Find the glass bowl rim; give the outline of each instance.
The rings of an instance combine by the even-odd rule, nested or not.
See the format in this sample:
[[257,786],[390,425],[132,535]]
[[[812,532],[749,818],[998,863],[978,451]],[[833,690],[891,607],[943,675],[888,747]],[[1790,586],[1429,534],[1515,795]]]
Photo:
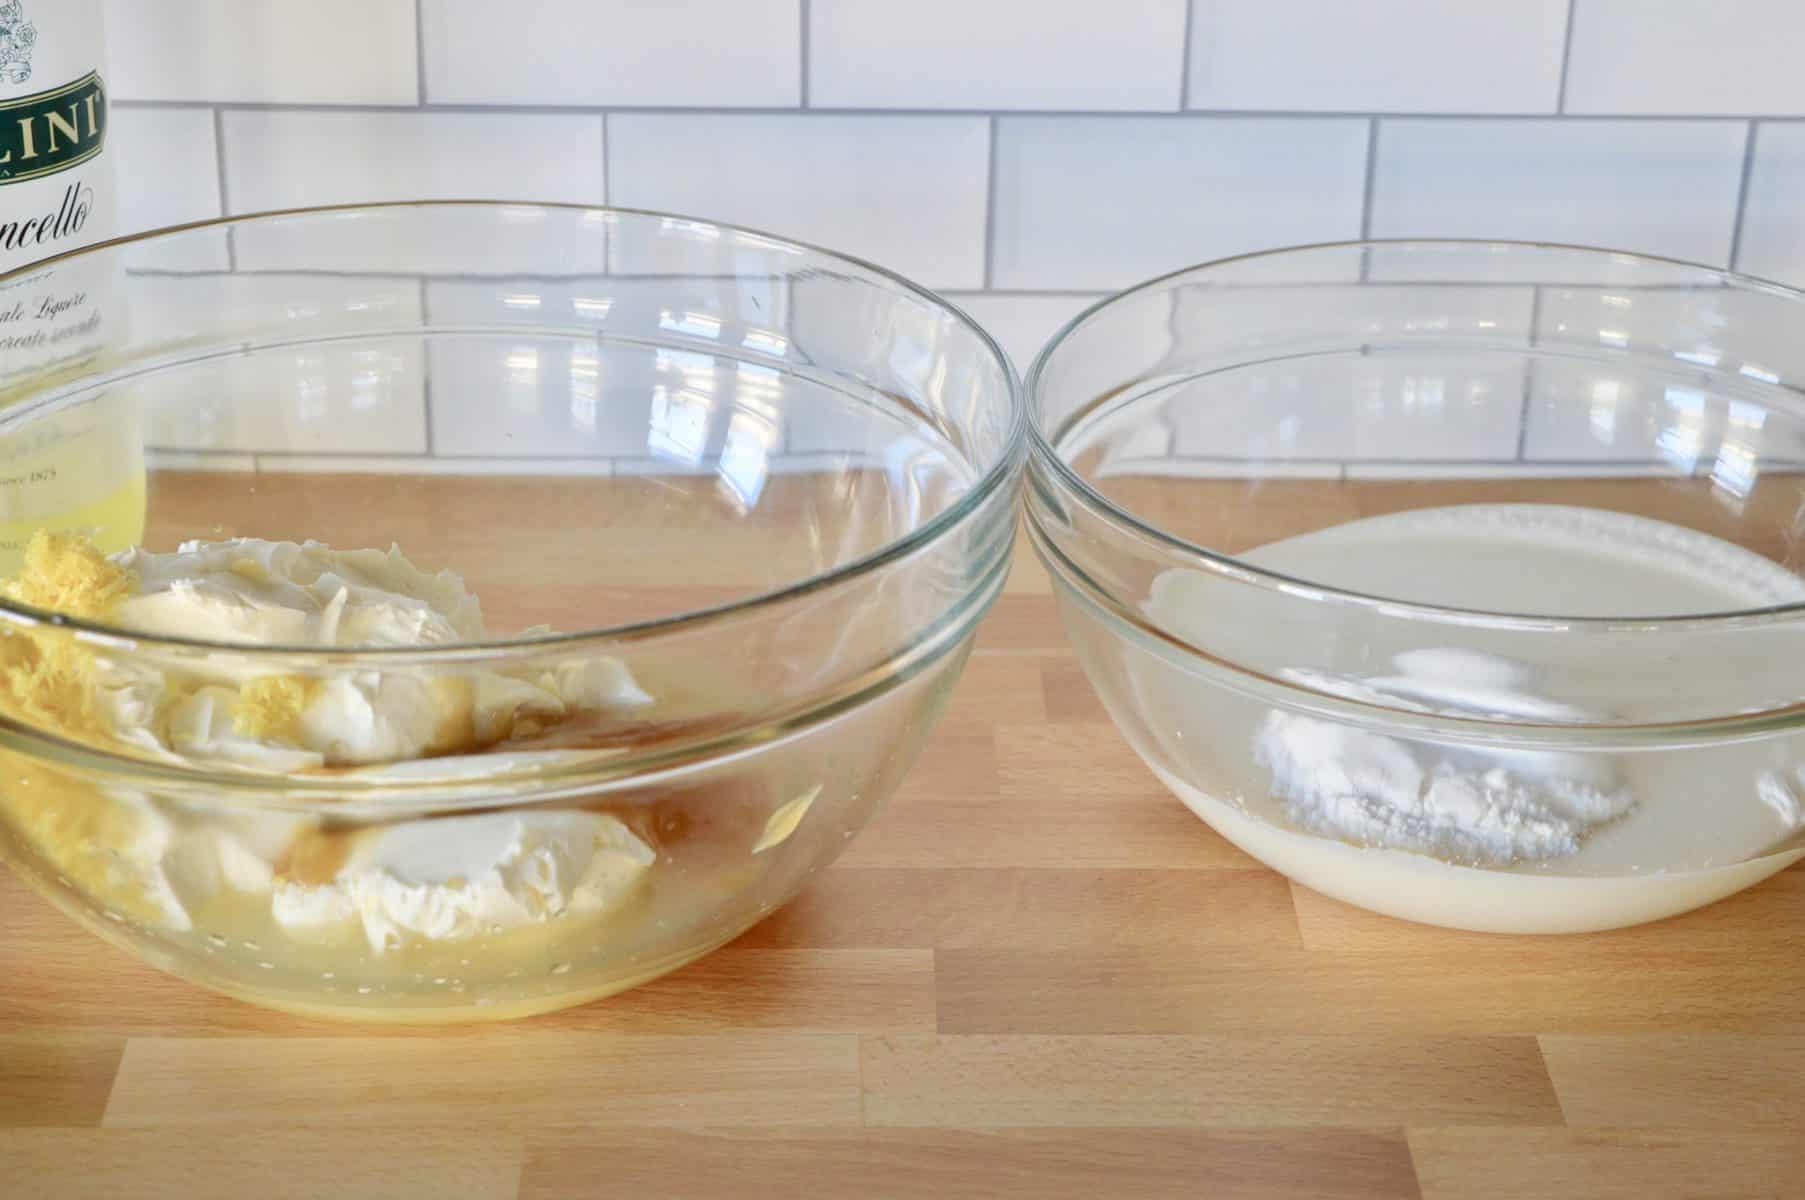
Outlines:
[[[1778,605],[1664,616],[1526,614],[1430,604],[1335,586],[1265,568],[1170,533],[1108,498],[1066,462],[1044,432],[1040,398],[1049,361],[1088,320],[1132,298],[1168,290],[1182,279],[1249,262],[1324,252],[1416,247],[1501,248],[1507,251],[1554,251],[1599,261],[1627,260],[1635,264],[1686,268],[1742,291],[1772,294],[1794,302],[1805,302],[1805,289],[1733,270],[1678,258],[1592,245],[1506,238],[1397,237],[1341,240],[1283,246],[1207,260],[1150,277],[1094,301],[1064,323],[1039,350],[1022,379],[1029,459],[1032,472],[1089,507],[1106,521],[1150,544],[1176,565],[1193,566],[1274,592],[1317,602],[1381,611],[1385,615],[1465,626],[1529,632],[1686,632],[1729,626],[1765,626],[1805,620],[1805,600]],[[1301,288],[1375,285],[1408,287],[1419,281],[1351,280],[1332,283],[1276,281],[1275,285]],[[1569,286],[1612,286],[1574,283]]]
[[414,664],[470,663],[513,654],[614,647],[711,626],[772,608],[869,575],[949,536],[993,496],[1009,486],[1024,457],[1027,427],[1025,394],[1013,362],[990,332],[951,300],[891,270],[860,257],[760,229],[660,210],[556,201],[451,198],[340,203],[265,210],[171,225],[98,241],[0,273],[0,287],[62,263],[191,232],[302,217],[407,209],[534,210],[677,222],[762,241],[778,252],[801,252],[874,275],[885,286],[946,313],[973,335],[1001,368],[1008,411],[1001,452],[954,503],[921,524],[856,558],[810,575],[722,603],[633,622],[512,639],[486,639],[429,646],[329,646],[245,643],[147,633],[38,608],[0,595],[0,625],[70,629],[108,643],[215,652],[290,662],[377,658]]

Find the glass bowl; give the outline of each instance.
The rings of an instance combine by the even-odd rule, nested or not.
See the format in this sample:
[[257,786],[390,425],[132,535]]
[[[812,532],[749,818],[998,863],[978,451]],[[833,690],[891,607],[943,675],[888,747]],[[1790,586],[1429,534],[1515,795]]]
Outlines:
[[1581,932],[1649,921],[1705,904],[1769,877],[1804,855],[1805,652],[1805,295],[1721,270],[1600,250],[1532,244],[1418,241],[1310,246],[1203,265],[1133,288],[1082,313],[1042,352],[1028,376],[1031,453],[1026,521],[1079,658],[1116,724],[1160,779],[1223,837],[1306,887],[1376,911],[1433,924],[1501,932]]
[[[13,366],[0,414],[0,575],[12,576],[0,619],[0,850],[38,889],[92,930],[166,971],[262,1005],[369,1021],[498,1018],[558,1008],[624,989],[696,958],[755,924],[837,855],[899,782],[933,723],[1009,566],[1023,420],[1013,375],[997,344],[958,311],[896,276],[857,261],[742,229],[654,213],[542,205],[434,202],[301,211],[212,222],[108,244],[43,266],[101,320],[90,355]],[[179,543],[244,538],[378,552],[357,565],[452,614],[426,645],[338,615],[345,559],[312,568],[313,625],[246,645],[250,609],[228,600],[170,625],[102,614],[23,582],[73,562],[89,573],[124,563],[141,591]],[[303,553],[234,542],[206,578],[281,584]],[[412,576],[381,554],[393,544],[420,573]]]

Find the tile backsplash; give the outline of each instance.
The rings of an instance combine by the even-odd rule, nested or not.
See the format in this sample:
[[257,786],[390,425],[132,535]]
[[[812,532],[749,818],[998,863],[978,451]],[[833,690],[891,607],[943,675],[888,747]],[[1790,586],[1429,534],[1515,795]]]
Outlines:
[[[1420,234],[1580,241],[1697,260],[1805,285],[1805,76],[1796,68],[1805,12],[1791,0],[753,0],[108,0],[108,47],[125,230],[294,205],[416,197],[544,199],[667,209],[760,227],[873,259],[944,291],[988,325],[1020,365],[1064,321],[1101,293],[1196,261],[1289,243]],[[1551,440],[1517,431],[1505,381],[1480,381],[1468,453]],[[177,259],[139,259],[137,267],[167,271],[220,271],[227,247],[194,239]],[[370,452],[414,453],[420,433],[400,426]],[[281,246],[238,246],[281,270]]]

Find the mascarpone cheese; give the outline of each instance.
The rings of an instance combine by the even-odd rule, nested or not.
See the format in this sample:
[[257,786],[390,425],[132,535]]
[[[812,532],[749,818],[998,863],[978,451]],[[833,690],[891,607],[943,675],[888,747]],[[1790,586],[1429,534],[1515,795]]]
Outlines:
[[298,858],[344,856],[329,880],[312,884],[284,879],[275,888],[271,912],[282,926],[295,933],[327,932],[352,922],[360,924],[372,950],[379,952],[400,947],[410,936],[433,941],[460,940],[544,922],[565,913],[594,913],[614,908],[625,899],[654,861],[655,853],[616,818],[593,812],[532,810],[416,821],[344,834],[314,835],[342,840],[343,846],[297,846]]

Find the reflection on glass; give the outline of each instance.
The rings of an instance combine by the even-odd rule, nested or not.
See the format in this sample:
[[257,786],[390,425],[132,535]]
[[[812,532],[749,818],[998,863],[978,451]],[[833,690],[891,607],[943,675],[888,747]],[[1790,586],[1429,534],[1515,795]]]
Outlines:
[[718,476],[734,497],[743,513],[754,505],[763,489],[769,470],[769,455],[777,440],[775,427],[761,414],[741,408],[732,416],[718,465]]
[[710,314],[687,311],[663,310],[660,315],[659,324],[660,329],[706,339],[718,339],[722,323],[720,319]]
[[748,329],[743,336],[741,345],[745,348],[773,357],[783,357],[787,355],[790,341],[785,337],[772,331],[761,329]]
[[1588,412],[1588,420],[1591,432],[1597,442],[1608,447],[1615,442],[1618,409],[1620,402],[1620,382],[1613,380],[1595,380],[1591,388],[1591,401]]
[[600,397],[601,364],[598,350],[592,345],[571,350],[569,371],[570,383],[570,409],[574,429],[592,436],[596,431]]
[[613,305],[613,299],[606,297],[575,297],[572,301],[573,309],[578,316],[599,321],[607,319]]
[[672,388],[659,384],[653,390],[647,445],[653,456],[695,465],[701,462],[705,450],[714,402],[714,394]]
[[530,346],[515,346],[504,356],[503,362],[506,385],[506,405],[512,412],[530,414],[538,411],[540,398],[539,377],[539,350]]
[[1761,430],[1766,420],[1766,409],[1738,400],[1729,404],[1728,429],[1717,453],[1711,476],[1714,485],[1739,501],[1747,498],[1760,473],[1757,464]]
[[1664,393],[1669,412],[1669,422],[1657,436],[1657,447],[1664,460],[1677,469],[1689,473],[1695,469],[1703,446],[1705,417],[1705,397],[1703,393],[1692,389],[1668,386]]

